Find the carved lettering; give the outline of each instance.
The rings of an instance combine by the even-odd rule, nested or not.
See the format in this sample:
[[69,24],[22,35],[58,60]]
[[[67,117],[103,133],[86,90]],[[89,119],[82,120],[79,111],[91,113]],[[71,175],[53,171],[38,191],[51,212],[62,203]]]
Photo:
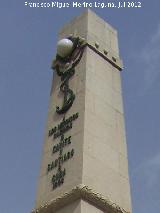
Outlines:
[[60,164],[62,164],[70,159],[74,156],[74,149],[72,149],[72,150],[67,152],[67,153],[64,154],[60,157],[53,161],[49,164],[48,163],[47,172],[53,171],[52,170],[58,166]]
[[76,120],[78,118],[79,114],[77,113],[75,114],[74,114],[68,118],[67,119],[63,118],[62,122],[55,127],[49,130],[48,135],[49,137],[53,135],[54,139],[58,138],[60,136],[66,132],[70,129],[72,128],[72,122]]
[[64,183],[64,176],[66,175],[66,171],[64,167],[64,170],[58,170],[58,172],[54,175],[53,176],[51,181],[53,185],[53,190],[60,186]]
[[52,154],[53,152],[53,154],[59,151],[66,146],[70,144],[71,144],[71,136],[67,137],[69,138],[66,138],[61,142],[53,146]]

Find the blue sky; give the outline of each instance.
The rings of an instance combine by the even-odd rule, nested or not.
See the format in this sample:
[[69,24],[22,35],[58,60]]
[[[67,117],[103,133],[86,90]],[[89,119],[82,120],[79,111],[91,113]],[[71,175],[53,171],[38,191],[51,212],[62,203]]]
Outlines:
[[[24,5],[25,0],[16,0],[12,1],[6,0],[0,2],[0,114],[0,166],[1,170],[0,177],[0,212],[5,213],[28,213],[34,206],[35,195],[37,179],[39,171],[43,140],[48,108],[49,95],[52,77],[52,71],[50,68],[52,58],[55,53],[57,38],[57,32],[66,21],[71,19],[82,12],[85,8],[66,8],[62,9],[54,8],[30,8]],[[122,75],[123,94],[127,136],[129,167],[133,207],[133,213],[160,212],[160,116],[159,112],[160,106],[160,16],[159,10],[160,6],[159,0],[141,0],[142,8],[125,8],[121,9],[111,8],[107,8],[101,9],[93,8],[94,11],[118,30],[119,36],[120,55],[124,62],[124,68]]]

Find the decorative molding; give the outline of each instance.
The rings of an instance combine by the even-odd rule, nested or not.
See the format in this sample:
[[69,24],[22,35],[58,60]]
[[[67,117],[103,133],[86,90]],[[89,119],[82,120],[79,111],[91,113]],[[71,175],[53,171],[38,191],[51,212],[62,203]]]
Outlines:
[[32,212],[30,213],[54,213],[59,209],[79,199],[83,199],[84,200],[105,212],[110,213],[131,213],[126,211],[122,208],[102,195],[94,191],[90,188],[89,187],[82,184],[80,184],[72,189],[71,191],[65,193],[60,196],[41,206],[37,209],[32,210]]

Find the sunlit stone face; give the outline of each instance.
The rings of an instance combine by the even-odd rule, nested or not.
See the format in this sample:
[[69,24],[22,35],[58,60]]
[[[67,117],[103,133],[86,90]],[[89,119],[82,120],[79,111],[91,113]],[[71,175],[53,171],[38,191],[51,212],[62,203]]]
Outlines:
[[57,54],[63,58],[64,58],[70,54],[72,50],[73,46],[73,42],[70,40],[66,38],[65,38],[63,39],[62,39],[58,42],[57,47]]

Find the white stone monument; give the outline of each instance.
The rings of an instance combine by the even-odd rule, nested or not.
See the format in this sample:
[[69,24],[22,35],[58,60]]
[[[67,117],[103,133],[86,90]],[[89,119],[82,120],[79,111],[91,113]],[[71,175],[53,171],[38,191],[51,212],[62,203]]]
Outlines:
[[74,19],[63,27],[59,34],[59,40],[56,58],[53,62],[52,66],[54,70],[51,90],[47,125],[40,172],[35,208],[31,213],[99,213],[103,212],[110,213],[122,213],[131,212],[131,204],[127,154],[122,97],[121,82],[120,78],[122,67],[122,62],[119,55],[118,43],[116,30],[90,10],[88,10]]

